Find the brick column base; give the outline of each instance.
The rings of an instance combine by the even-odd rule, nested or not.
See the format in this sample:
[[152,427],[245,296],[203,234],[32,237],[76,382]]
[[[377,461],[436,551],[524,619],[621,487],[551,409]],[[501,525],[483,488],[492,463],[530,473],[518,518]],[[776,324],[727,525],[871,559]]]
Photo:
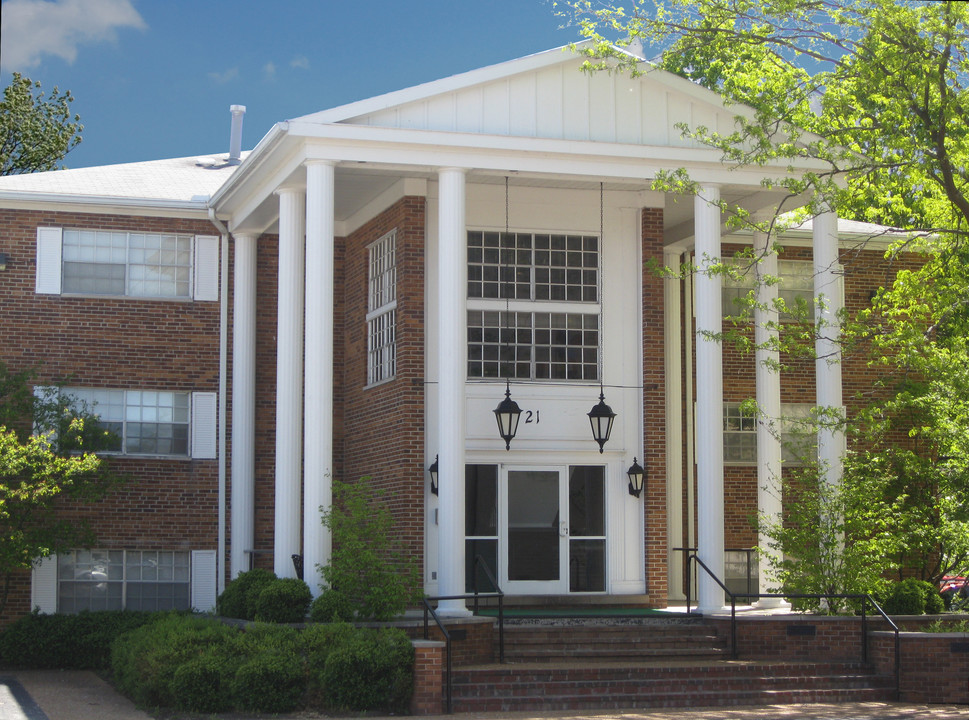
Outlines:
[[414,678],[414,690],[410,707],[411,715],[438,715],[444,713],[443,700],[443,682],[445,643],[438,641],[412,640],[415,651]]

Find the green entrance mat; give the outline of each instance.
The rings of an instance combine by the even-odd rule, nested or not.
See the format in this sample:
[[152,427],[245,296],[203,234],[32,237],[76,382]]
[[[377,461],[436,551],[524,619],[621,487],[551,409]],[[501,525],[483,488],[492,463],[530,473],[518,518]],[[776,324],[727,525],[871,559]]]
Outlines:
[[[627,617],[687,617],[688,613],[646,608],[629,608],[601,606],[571,607],[549,608],[540,607],[522,608],[504,608],[504,614],[505,618],[566,618]],[[498,612],[497,608],[481,608],[478,614],[485,616],[497,617]]]

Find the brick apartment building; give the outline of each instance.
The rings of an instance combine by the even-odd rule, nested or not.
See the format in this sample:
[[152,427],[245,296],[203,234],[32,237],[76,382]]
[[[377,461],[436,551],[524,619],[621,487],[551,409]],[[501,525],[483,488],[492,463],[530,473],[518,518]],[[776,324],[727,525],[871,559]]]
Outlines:
[[[226,580],[256,564],[293,577],[298,554],[314,591],[331,546],[318,510],[331,502],[332,479],[369,479],[391,503],[400,548],[419,560],[431,596],[463,593],[474,556],[483,556],[509,596],[559,602],[625,602],[661,607],[682,597],[682,547],[696,545],[706,564],[732,577],[732,549],[758,544],[750,518],[758,511],[781,512],[767,487],[781,473],[782,442],[738,407],[751,396],[781,425],[816,405],[839,406],[867,381],[861,364],[807,362],[781,375],[709,338],[744,285],[699,273],[689,279],[662,279],[648,265],[676,266],[766,243],[761,236],[723,234],[718,199],[771,213],[781,198],[760,184],[771,168],[727,168],[717,153],[682,137],[677,122],[730,131],[737,108],[726,108],[715,94],[659,70],[637,78],[580,72],[576,55],[554,50],[280,123],[249,153],[239,153],[239,122],[228,154],[0,178],[0,250],[9,260],[0,274],[1,359],[14,369],[40,361],[43,380],[63,379],[123,437],[114,460],[133,480],[96,506],[64,509],[92,519],[100,545],[40,562],[13,592],[10,615],[110,607],[210,607]],[[783,238],[784,254],[766,256],[784,299],[824,297],[823,312],[860,307],[887,278],[877,249],[858,249],[871,228],[841,222],[829,213]],[[657,172],[683,167],[701,184],[696,199],[651,190]],[[508,450],[494,419],[507,387],[522,413]],[[587,416],[601,394],[616,415],[609,440],[599,447]],[[842,440],[822,433],[818,451],[836,472]],[[627,491],[627,470],[636,461],[646,470],[646,489],[639,498]],[[702,608],[722,603],[714,588],[700,583]],[[437,461],[440,489],[432,493],[428,468]],[[460,615],[463,602],[446,601],[444,611]]]

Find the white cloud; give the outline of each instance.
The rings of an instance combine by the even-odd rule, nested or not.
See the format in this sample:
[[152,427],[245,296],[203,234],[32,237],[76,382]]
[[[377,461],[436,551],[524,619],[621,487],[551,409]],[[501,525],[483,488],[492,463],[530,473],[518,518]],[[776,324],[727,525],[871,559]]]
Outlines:
[[236,79],[239,75],[239,71],[237,67],[233,67],[223,72],[209,72],[207,75],[211,80],[218,84],[224,84]]
[[298,56],[290,61],[290,66],[293,68],[308,69],[310,65],[308,58],[304,56]]
[[266,63],[263,67],[263,72],[267,79],[271,79],[275,77],[276,73],[276,64],[270,61]]
[[46,55],[52,55],[73,64],[81,45],[116,41],[116,29],[124,28],[147,29],[146,23],[128,0],[4,0],[0,9],[3,36],[2,69],[8,71],[20,71],[37,66]]

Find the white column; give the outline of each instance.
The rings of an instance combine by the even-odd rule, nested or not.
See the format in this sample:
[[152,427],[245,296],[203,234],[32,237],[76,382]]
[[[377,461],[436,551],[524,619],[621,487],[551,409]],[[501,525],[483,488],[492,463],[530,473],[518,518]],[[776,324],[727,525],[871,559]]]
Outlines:
[[[770,237],[767,233],[755,230],[753,234],[754,255],[759,261],[755,267],[757,301],[754,312],[754,319],[756,401],[760,413],[757,432],[758,513],[778,524],[782,521],[781,448],[781,413],[778,338],[778,313],[776,309],[778,290],[776,283],[765,281],[769,277],[777,278],[777,256],[770,244]],[[759,592],[768,593],[768,552],[763,552],[759,558]],[[777,607],[783,603],[780,599],[766,598],[758,601],[759,607]],[[766,549],[770,538],[761,533],[758,539],[759,546]]]
[[296,577],[291,555],[300,553],[301,521],[300,483],[302,439],[302,367],[303,349],[305,196],[301,190],[288,188],[280,190],[278,288],[275,476],[274,559],[274,570],[278,577]]
[[[839,280],[837,215],[833,212],[825,212],[815,217],[813,224],[814,287],[816,320],[818,331],[816,337],[816,403],[819,408],[841,412],[843,404],[842,393],[840,326],[841,321],[839,315],[842,305],[841,285]],[[842,458],[845,446],[844,435],[840,428],[822,427],[818,430],[818,451],[819,471],[828,483],[835,484],[840,482],[842,474]]]
[[[664,347],[666,386],[666,472],[667,494],[667,536],[670,550],[668,564],[668,596],[681,601],[685,597],[683,585],[684,554],[671,548],[690,546],[683,541],[683,461],[682,400],[683,394],[682,371],[681,297],[682,281],[668,276],[664,281]],[[679,250],[664,250],[664,265],[678,273],[681,263],[681,254]]]
[[329,562],[331,546],[330,532],[321,523],[321,508],[330,508],[332,498],[333,450],[333,424],[334,280],[334,212],[335,168],[334,163],[321,161],[307,163],[306,228],[306,326],[305,330],[303,536],[304,577],[314,595],[319,594],[322,577],[318,567]]
[[[465,589],[464,534],[465,488],[465,386],[467,359],[467,321],[466,302],[467,250],[465,207],[465,169],[443,168],[439,170],[438,307],[438,351],[439,379],[438,396],[439,510],[439,563],[438,574],[440,594],[446,596],[463,594]],[[440,613],[447,615],[464,615],[468,613],[464,601],[453,600],[441,602]]]
[[231,535],[230,568],[231,578],[249,569],[249,557],[245,551],[254,549],[254,523],[255,403],[256,294],[257,241],[255,235],[235,234],[234,270],[232,394],[231,507]]
[[[696,394],[697,498],[698,556],[722,582],[724,574],[723,428],[722,345],[718,339],[722,329],[721,275],[706,271],[710,265],[719,263],[721,254],[719,188],[715,185],[702,185],[695,199],[695,246],[697,270],[695,281],[696,313]],[[707,573],[700,568],[697,581],[698,607],[702,613],[721,609],[724,605],[723,591]]]

